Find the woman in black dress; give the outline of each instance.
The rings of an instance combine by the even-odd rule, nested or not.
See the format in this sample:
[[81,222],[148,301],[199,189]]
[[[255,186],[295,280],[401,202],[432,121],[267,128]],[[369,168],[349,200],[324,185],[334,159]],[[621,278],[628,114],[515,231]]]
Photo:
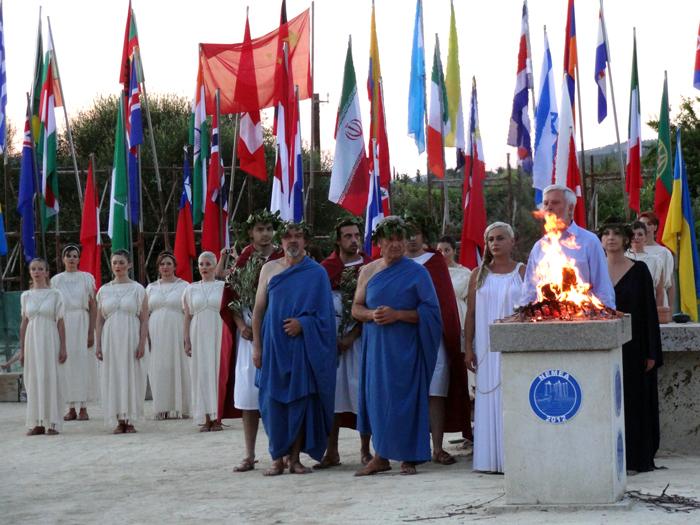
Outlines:
[[600,231],[601,242],[606,253],[609,273],[615,289],[617,310],[632,315],[632,339],[622,346],[627,471],[645,472],[655,469],[654,458],[659,446],[659,418],[657,380],[657,369],[662,363],[662,357],[659,326],[652,278],[645,264],[625,257],[624,253],[629,246],[632,236],[630,227],[623,224],[607,223]]

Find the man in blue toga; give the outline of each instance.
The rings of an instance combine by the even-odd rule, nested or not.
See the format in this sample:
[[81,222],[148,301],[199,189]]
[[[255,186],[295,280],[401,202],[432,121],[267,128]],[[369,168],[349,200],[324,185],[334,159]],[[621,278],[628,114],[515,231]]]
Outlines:
[[333,426],[337,352],[335,314],[330,285],[326,271],[317,263],[304,255],[308,232],[303,224],[286,223],[280,228],[284,258],[268,262],[262,266],[253,313],[253,363],[260,369],[258,379],[260,412],[269,441],[269,450],[274,464],[264,475],[278,475],[284,472],[284,456],[289,455],[289,473],[304,474],[311,471],[300,463],[299,455],[301,451],[320,461],[325,450],[329,434]]
[[362,434],[371,434],[375,452],[374,458],[355,474],[362,477],[391,469],[389,459],[401,461],[401,474],[416,474],[416,464],[430,460],[429,386],[435,367],[442,331],[442,322],[438,300],[430,276],[425,268],[405,257],[407,230],[402,219],[392,216],[384,219],[377,225],[374,236],[379,242],[382,258],[364,266],[360,273],[352,313],[356,320],[364,323],[362,333],[362,357],[359,393],[358,431]]

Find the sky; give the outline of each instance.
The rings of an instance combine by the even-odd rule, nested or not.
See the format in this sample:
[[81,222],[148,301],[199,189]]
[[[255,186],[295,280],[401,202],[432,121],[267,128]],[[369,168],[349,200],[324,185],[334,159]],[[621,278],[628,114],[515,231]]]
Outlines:
[[[3,0],[9,119],[18,130],[16,148],[20,148],[27,92],[31,87],[39,9],[42,5],[45,46],[48,40],[47,15],[51,21],[55,47],[69,118],[88,108],[96,97],[119,93],[118,80],[128,0]],[[665,69],[668,73],[671,116],[676,114],[681,96],[700,96],[691,84],[700,16],[700,0],[609,0],[604,4],[621,141],[627,139],[633,28],[636,27],[642,122],[658,116]],[[243,40],[246,6],[250,7],[250,22],[253,39],[275,29],[279,21],[280,0],[133,0],[148,94],[171,93],[192,98],[196,79],[198,42],[231,43]],[[515,150],[506,144],[514,88],[521,19],[522,0],[454,0],[458,35],[464,115],[468,115],[472,75],[477,81],[481,133],[487,169],[505,166],[507,152],[515,159]],[[365,90],[368,66],[371,0],[316,0],[314,8],[315,34],[314,82],[321,99],[321,149],[332,154],[335,146],[333,137],[348,38],[351,33],[364,125],[368,128],[369,108]],[[415,0],[376,0],[376,19],[384,90],[391,163],[399,173],[425,172],[426,156],[418,154],[414,141],[407,136],[407,105]],[[583,118],[576,118],[583,126],[586,150],[615,142],[615,130],[610,99],[607,120],[597,124],[597,92],[593,74],[598,25],[599,0],[576,0],[576,23]],[[554,66],[558,105],[560,101],[567,0],[532,0],[528,1],[534,81],[538,86],[543,54],[543,28],[546,24]],[[450,13],[450,0],[424,0],[424,27],[427,69],[430,73],[436,32],[441,40],[442,62],[446,63]],[[304,139],[310,138],[310,101],[302,101],[301,115]],[[309,0],[287,0],[289,19],[310,6]],[[642,139],[655,139],[655,131],[643,124]],[[447,151],[448,166],[454,163],[454,153]],[[271,112],[262,115],[267,125],[271,125]]]

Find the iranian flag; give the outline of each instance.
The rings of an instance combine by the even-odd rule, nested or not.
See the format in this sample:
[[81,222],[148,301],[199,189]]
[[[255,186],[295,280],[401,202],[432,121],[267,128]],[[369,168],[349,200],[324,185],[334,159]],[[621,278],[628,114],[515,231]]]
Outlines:
[[44,67],[43,80],[40,99],[40,128],[39,149],[41,157],[41,182],[43,206],[42,215],[44,229],[50,219],[58,214],[59,210],[58,191],[58,182],[56,166],[56,131],[55,108],[60,97],[55,92],[55,83],[54,74],[55,68],[52,50],[50,46],[46,56]]
[[445,172],[444,145],[444,134],[445,130],[448,125],[447,98],[442,66],[440,57],[439,42],[436,34],[436,40],[432,72],[431,81],[431,91],[430,108],[428,118],[427,143],[428,167],[431,173],[440,178],[444,178]]
[[657,242],[661,243],[672,194],[673,188],[673,172],[671,162],[671,141],[669,115],[667,79],[665,77],[664,82],[661,106],[659,116],[657,156],[654,201],[654,211],[658,218],[659,224],[657,231]]
[[110,207],[108,229],[108,234],[112,241],[112,251],[130,248],[129,236],[128,205],[128,187],[126,163],[125,134],[123,123],[123,103],[120,99],[118,106],[115,135],[115,145],[113,166],[110,189]]
[[629,116],[629,137],[627,147],[626,178],[626,191],[629,197],[629,208],[639,214],[640,210],[640,190],[642,185],[641,170],[641,121],[638,77],[637,66],[636,35],[634,39],[632,68]]
[[355,71],[352,56],[351,42],[349,40],[345,64],[341,98],[337,114],[335,134],[336,145],[328,198],[332,202],[336,203],[356,215],[364,215],[368,194],[369,176],[369,168],[365,150],[360,108]]

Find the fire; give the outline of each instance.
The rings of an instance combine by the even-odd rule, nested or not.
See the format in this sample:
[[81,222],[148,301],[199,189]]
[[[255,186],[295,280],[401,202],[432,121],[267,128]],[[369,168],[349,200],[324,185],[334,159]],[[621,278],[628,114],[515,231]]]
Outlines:
[[552,213],[536,212],[540,217],[544,215],[545,223],[545,234],[543,238],[542,249],[543,256],[536,268],[535,272],[537,296],[536,310],[535,318],[539,317],[563,319],[580,318],[587,318],[606,310],[605,306],[595,295],[590,292],[591,285],[583,280],[577,267],[575,259],[567,256],[563,249],[580,249],[573,235],[562,241],[562,232],[566,229],[566,225]]

